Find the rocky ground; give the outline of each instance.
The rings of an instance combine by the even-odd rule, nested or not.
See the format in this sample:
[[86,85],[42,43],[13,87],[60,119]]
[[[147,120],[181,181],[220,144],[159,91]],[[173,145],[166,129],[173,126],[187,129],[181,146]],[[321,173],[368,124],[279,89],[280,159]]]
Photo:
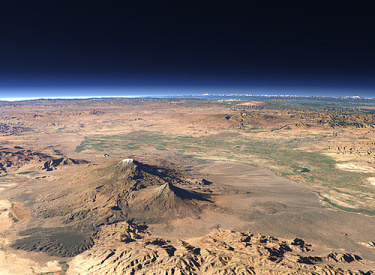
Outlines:
[[[367,112],[334,108],[317,110],[279,107],[261,102],[158,100],[145,99],[131,100],[106,99],[102,100],[41,100],[30,103],[0,103],[0,274],[286,274],[370,274],[375,270],[374,217],[337,210],[347,209],[371,215],[374,202],[373,190],[374,166],[374,116]],[[245,165],[253,164],[267,169]]]
[[76,257],[71,263],[71,267],[67,274],[371,274],[372,263],[366,261],[357,255],[346,253],[331,253],[321,256],[311,251],[315,248],[308,244],[304,240],[296,238],[294,240],[278,239],[270,236],[254,235],[248,232],[241,232],[226,230],[216,230],[205,236],[199,238],[188,240],[157,238],[148,235],[145,226],[140,226],[129,222],[116,224],[103,229],[106,233],[102,234],[96,246]]
[[[240,231],[246,228],[253,228],[257,218],[260,225],[267,227],[283,220],[288,224],[288,216],[296,211],[291,209],[296,202],[283,202],[283,194],[279,191],[278,202],[262,198],[262,193],[246,185],[247,178],[257,178],[243,174],[246,178],[227,181],[228,177],[245,172],[246,166],[233,166],[223,163],[210,165],[204,164],[202,172],[208,179],[194,178],[194,174],[181,171],[164,166],[149,165],[133,159],[124,159],[119,161],[79,168],[68,177],[55,178],[55,186],[33,186],[35,191],[27,197],[26,204],[32,201],[31,214],[20,223],[11,224],[3,230],[14,229],[17,233],[8,238],[10,251],[27,251],[46,254],[51,257],[68,259],[67,274],[280,274],[284,273],[307,274],[371,274],[374,264],[365,252],[373,250],[369,242],[347,247],[361,252],[365,257],[341,248],[342,237],[337,240],[331,234],[313,245],[300,238],[273,237],[250,231]],[[294,230],[305,228],[308,221],[301,220]],[[286,194],[296,188],[284,181]],[[340,218],[332,220],[327,224],[331,228]],[[336,249],[324,245],[327,238]],[[273,217],[273,221],[261,220],[262,216]],[[14,195],[23,197],[18,190],[12,190]],[[221,184],[219,174],[226,175],[221,180],[228,184]],[[311,225],[310,231],[314,231],[319,224]],[[57,270],[63,270],[64,265],[59,264]],[[4,205],[4,211],[14,206]],[[347,214],[346,223],[352,218]],[[362,222],[361,227],[369,227]],[[305,211],[300,208],[302,217]],[[57,184],[68,181],[65,185]],[[306,234],[313,241],[312,235]],[[65,175],[62,169],[59,174]],[[260,173],[256,170],[249,173]],[[345,230],[353,227],[348,225]],[[254,205],[248,208],[249,203]]]
[[[62,156],[61,152],[57,150],[53,150],[52,156],[38,151],[33,151],[29,149],[25,149],[19,146],[16,146],[12,148],[5,148],[7,147],[0,148],[0,175],[4,175],[9,173],[16,172],[23,173],[32,172],[33,169],[38,170],[42,170],[51,171],[65,165],[82,164],[88,162],[84,160],[72,159]],[[32,170],[27,172],[26,169]]]

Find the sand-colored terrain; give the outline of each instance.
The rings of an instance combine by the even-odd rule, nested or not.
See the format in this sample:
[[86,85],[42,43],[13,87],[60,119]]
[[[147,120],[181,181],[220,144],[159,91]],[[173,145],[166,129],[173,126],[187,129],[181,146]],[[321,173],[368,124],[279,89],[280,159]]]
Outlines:
[[[151,166],[129,159],[111,162],[99,166],[75,167],[67,177],[62,169],[54,178],[54,186],[40,186],[37,181],[29,183],[26,190],[30,194],[26,199],[18,188],[8,192],[29,204],[32,200],[33,222],[13,225],[14,230],[22,234],[10,238],[10,249],[17,251],[41,251],[52,257],[73,257],[67,274],[131,274],[132,270],[147,274],[162,273],[167,269],[195,274],[222,272],[226,274],[236,274],[243,269],[246,274],[263,273],[270,269],[277,273],[302,271],[306,274],[335,272],[341,268],[358,272],[372,270],[373,248],[367,245],[372,242],[374,218],[361,215],[326,209],[320,202],[319,198],[307,188],[278,177],[268,171],[242,164],[219,162],[191,162],[196,168],[190,172],[174,170],[172,165]],[[296,236],[313,245],[314,249],[293,249]],[[195,254],[191,246],[207,252]],[[252,255],[251,261],[243,255]],[[238,239],[247,239],[244,243]],[[201,237],[206,234],[211,237]]]
[[[227,230],[215,230],[209,234],[199,238],[187,240],[175,240],[147,237],[142,237],[130,243],[124,243],[114,236],[106,239],[105,243],[89,252],[88,251],[76,257],[71,263],[71,267],[67,274],[210,274],[339,274],[352,272],[352,274],[361,274],[368,271],[371,266],[357,256],[346,253],[330,253],[323,256],[316,256],[310,251],[316,248],[306,243],[301,239],[287,240],[261,235],[254,235],[248,232],[238,232]],[[350,266],[351,272],[344,269]]]
[[[113,99],[93,100],[41,100],[32,102],[0,103],[0,199],[1,237],[0,274],[43,274],[47,272],[58,274],[128,274],[147,274],[172,272],[184,274],[278,274],[282,273],[309,274],[345,274],[350,270],[354,275],[375,270],[374,230],[375,196],[374,183],[374,116],[359,109],[328,108],[316,110],[312,108],[302,109],[280,104],[256,101]],[[295,238],[311,245],[308,252]]]

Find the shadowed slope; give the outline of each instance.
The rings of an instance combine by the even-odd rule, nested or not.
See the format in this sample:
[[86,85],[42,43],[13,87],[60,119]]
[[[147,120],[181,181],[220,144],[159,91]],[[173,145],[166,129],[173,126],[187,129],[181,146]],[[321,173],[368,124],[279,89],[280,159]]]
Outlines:
[[[130,159],[126,159],[98,169],[90,170],[83,183],[71,183],[69,187],[60,186],[60,192],[41,199],[36,203],[34,216],[38,219],[59,219],[66,226],[44,229],[43,234],[31,228],[21,233],[26,237],[15,242],[12,247],[34,251],[45,251],[52,255],[60,256],[75,255],[91,247],[86,243],[91,243],[91,239],[102,226],[133,219],[139,222],[159,223],[178,218],[197,215],[213,203],[201,195],[195,192],[176,187],[173,183],[184,182],[172,174],[168,174],[168,169],[160,169]],[[69,242],[69,234],[75,237],[78,231],[82,238],[83,246],[73,247]],[[64,232],[64,239],[55,234],[56,230]]]
[[89,202],[89,208],[94,209],[100,213],[103,208],[103,214],[107,216],[105,223],[134,218],[139,221],[146,221],[150,223],[163,221],[169,219],[191,215],[201,212],[201,205],[211,202],[205,198],[206,195],[200,194],[177,187],[174,185],[183,182],[183,180],[175,176],[166,169],[161,169],[129,159],[126,159],[104,168],[98,170],[98,176],[103,178],[99,184],[80,195],[81,199]]
[[189,216],[199,215],[203,210],[214,206],[210,200],[206,198],[207,195],[183,189],[176,186],[169,182],[167,182],[160,186],[147,188],[139,191],[139,195],[133,200],[131,205],[129,208],[131,212],[130,216],[139,220],[143,220],[149,223],[158,223],[175,218],[183,218]]

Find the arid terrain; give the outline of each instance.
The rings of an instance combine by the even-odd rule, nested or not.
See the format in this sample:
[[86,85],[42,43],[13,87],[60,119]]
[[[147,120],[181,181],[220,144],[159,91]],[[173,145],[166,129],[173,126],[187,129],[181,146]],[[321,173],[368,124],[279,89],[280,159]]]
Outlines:
[[110,98],[77,100],[43,100],[12,102],[0,102],[0,274],[374,274],[375,267],[375,100],[307,98],[298,100],[254,98],[231,100],[225,98],[215,99],[127,99]]

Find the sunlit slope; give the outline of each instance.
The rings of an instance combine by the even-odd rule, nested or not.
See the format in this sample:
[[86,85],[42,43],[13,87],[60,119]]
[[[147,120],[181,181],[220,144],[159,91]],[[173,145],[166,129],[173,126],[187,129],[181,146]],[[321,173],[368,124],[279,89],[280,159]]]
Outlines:
[[186,120],[186,127],[180,131],[172,130],[168,133],[164,130],[154,128],[114,135],[90,135],[77,147],[76,152],[99,154],[98,153],[115,155],[119,151],[135,152],[152,148],[161,152],[171,150],[184,156],[205,159],[234,161],[268,168],[277,174],[297,182],[310,186],[330,205],[344,210],[359,212],[371,215],[375,215],[375,188],[372,180],[375,176],[374,162],[375,150],[374,115],[370,109],[327,107],[322,104],[317,105],[301,104],[292,105],[282,102],[279,107],[276,103],[258,104],[230,103],[231,110],[224,114],[191,115],[180,119],[182,124]]

